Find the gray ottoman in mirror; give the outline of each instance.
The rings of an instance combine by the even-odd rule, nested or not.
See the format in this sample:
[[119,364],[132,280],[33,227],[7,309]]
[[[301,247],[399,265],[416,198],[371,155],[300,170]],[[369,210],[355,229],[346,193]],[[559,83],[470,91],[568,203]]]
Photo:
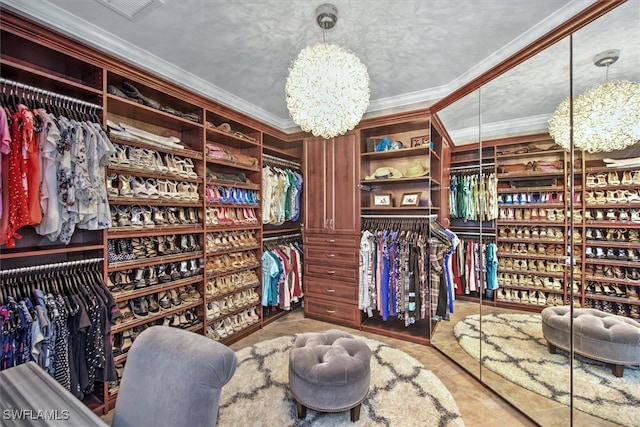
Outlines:
[[[585,357],[607,363],[611,365],[613,376],[622,377],[625,365],[640,365],[640,323],[632,319],[626,317],[608,313],[591,308],[574,308],[573,313],[573,326],[574,352]],[[555,353],[556,347],[568,351],[570,347],[570,306],[557,306],[544,308],[541,312],[543,337],[547,340],[549,351]]]
[[291,393],[296,402],[298,418],[305,418],[307,408],[321,412],[339,412],[350,410],[351,422],[359,419],[361,403],[368,394],[370,381],[370,366],[371,352],[368,346],[362,341],[345,332],[338,330],[330,330],[322,333],[305,333],[298,336],[295,340],[289,355],[289,385]]

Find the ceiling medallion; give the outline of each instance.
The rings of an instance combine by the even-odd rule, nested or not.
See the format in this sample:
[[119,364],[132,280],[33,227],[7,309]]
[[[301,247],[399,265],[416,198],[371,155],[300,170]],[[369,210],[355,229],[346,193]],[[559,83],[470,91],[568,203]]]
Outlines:
[[[305,131],[326,139],[345,134],[359,123],[369,104],[369,79],[366,67],[357,56],[338,46],[324,42],[303,49],[291,65],[285,88],[287,107],[292,120]],[[337,8],[329,4],[323,4],[316,9],[317,23],[324,31],[333,28],[337,21]]]

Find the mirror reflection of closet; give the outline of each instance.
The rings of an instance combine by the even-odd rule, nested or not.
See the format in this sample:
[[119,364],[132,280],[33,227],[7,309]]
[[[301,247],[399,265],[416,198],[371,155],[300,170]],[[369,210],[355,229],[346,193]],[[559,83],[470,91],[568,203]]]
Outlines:
[[497,221],[496,230],[499,248],[498,256],[505,264],[498,269],[500,287],[492,304],[485,304],[482,311],[481,368],[482,382],[541,425],[567,425],[560,421],[570,419],[570,406],[555,401],[554,396],[570,403],[571,384],[569,363],[542,364],[549,351],[542,334],[540,313],[547,305],[565,305],[566,275],[563,268],[566,249],[564,243],[568,228],[565,224],[566,213],[563,200],[566,180],[564,165],[568,158],[564,150],[558,148],[548,134],[548,120],[555,107],[570,94],[570,40],[567,36],[481,87],[481,137],[483,144],[495,146],[499,194],[504,202],[500,206],[503,212]]
[[[573,99],[606,82],[625,81],[640,83],[640,0],[630,0],[572,34],[572,79]],[[583,189],[584,208],[592,211],[613,212],[617,219],[598,223],[587,219],[574,222],[574,227],[586,237],[583,250],[599,248],[606,252],[612,248],[617,256],[620,249],[639,248],[629,237],[629,231],[639,231],[636,224],[621,217],[622,212],[632,213],[638,202],[627,199],[638,186],[617,184],[608,171],[613,171],[622,180],[624,171],[633,172],[636,168],[616,168],[605,170],[606,164],[603,159],[630,159],[640,157],[640,147],[637,143],[625,149],[601,153],[584,153],[584,170],[575,169],[575,187]],[[611,405],[608,396],[621,393],[618,389],[613,393],[611,386],[629,391],[631,395],[637,396],[637,388],[629,385],[635,368],[625,367],[622,378],[615,378],[607,367],[603,367],[602,381],[596,382],[593,375],[585,376],[581,357],[574,352],[572,384],[572,417],[574,425],[611,425],[598,418],[589,418],[585,412],[594,410],[594,406],[599,406],[611,420],[623,425],[640,425],[640,420],[625,409],[625,405],[638,406],[626,400]],[[602,311],[633,318],[639,322],[640,308],[637,301],[626,295],[627,287],[636,283],[621,274],[610,278],[608,271],[603,279],[595,279],[591,269],[599,266],[625,274],[638,265],[637,261],[606,257],[604,260],[587,258],[576,287],[583,306],[596,308]],[[606,185],[594,189],[588,179],[588,175],[606,172]],[[605,197],[609,196],[605,204],[590,204],[588,192],[601,189]],[[612,56],[620,57],[608,67],[595,65],[596,56]],[[595,240],[595,229],[601,230],[605,239],[608,231],[614,231],[609,240]],[[640,104],[630,107],[635,109],[636,119],[635,126],[639,125]],[[605,292],[598,287],[600,283],[610,285],[609,292]],[[578,129],[581,124],[576,113],[573,124]],[[594,399],[603,397],[603,401],[593,404]],[[604,53],[612,50],[619,50],[618,54]],[[598,383],[597,390],[593,390],[593,383]],[[625,385],[617,386],[617,381]]]
[[[609,80],[622,79],[640,82],[640,49],[636,48],[640,35],[640,0],[629,0],[618,4],[606,14],[567,36],[437,112],[456,147],[452,154],[452,168],[460,166],[486,166],[491,155],[498,164],[529,163],[529,157],[552,163],[556,157],[564,162],[562,177],[558,182],[564,195],[573,179],[575,191],[584,196],[584,178],[587,172],[580,168],[581,160],[572,165],[569,154],[559,150],[551,150],[547,153],[516,153],[508,149],[493,148],[505,142],[534,148],[532,152],[550,147],[553,143],[548,134],[548,121],[559,103],[568,97],[572,88],[574,98],[587,89],[607,79],[605,73],[593,65],[593,55],[608,49],[620,49],[621,59],[609,69]],[[539,326],[529,324],[547,304],[539,304],[555,293],[562,296],[562,304],[573,304],[576,298],[583,307],[589,299],[583,288],[587,282],[582,271],[573,270],[573,278],[565,267],[563,272],[558,274],[562,279],[560,290],[525,286],[530,305],[509,303],[494,296],[489,298],[482,294],[458,298],[449,324],[439,323],[432,338],[433,345],[539,424],[545,426],[585,425],[596,426],[618,425],[576,409],[576,399],[582,386],[576,382],[577,365],[567,351],[558,357],[566,359],[558,364],[541,363],[530,354],[533,341],[538,351],[548,352]],[[583,220],[577,221],[565,211],[563,248],[581,246],[584,252],[585,244],[575,241],[572,229],[585,233],[587,225]],[[640,157],[640,149],[637,145],[622,152],[584,156],[588,167],[603,157],[621,158]],[[511,325],[521,329],[519,337],[504,339],[505,332],[498,330],[496,324],[503,313],[514,315],[509,318]],[[517,186],[513,194],[526,193],[526,179],[514,182],[507,176],[499,184],[508,186],[501,193],[509,194],[509,188]],[[464,321],[466,329],[469,352],[463,349],[455,334],[456,325]],[[493,228],[483,226],[482,234],[499,233],[500,225],[506,223],[498,219]],[[565,254],[556,255],[555,251],[548,258],[556,258],[560,265],[566,260]],[[571,285],[570,280],[580,282],[577,293]],[[530,391],[531,383],[539,383],[538,392]],[[575,151],[576,158],[582,159],[582,152]],[[575,210],[584,209],[585,205],[574,205]],[[531,289],[539,296],[534,300],[531,296]],[[536,256],[523,255],[528,262]],[[560,397],[566,404],[557,403]],[[532,184],[547,184],[541,181]]]
[[[444,212],[442,224],[456,233],[464,242],[468,239],[479,240],[478,222],[467,219],[465,210],[460,206],[458,192],[452,186],[459,187],[465,179],[478,173],[479,169],[478,158],[478,143],[480,135],[479,119],[480,93],[478,89],[438,113],[446,129],[454,129],[455,133],[450,135],[458,146],[463,145],[464,149],[456,149],[456,154],[452,153],[449,174],[451,178],[443,187],[447,187],[450,195],[449,212]],[[476,316],[479,320],[481,305],[481,292],[476,292],[463,293],[457,296],[453,312],[450,316],[448,321],[440,321],[437,326],[431,338],[431,343],[442,352],[471,374],[480,380],[480,364],[479,357],[473,357],[460,346],[454,332],[454,328],[458,321],[468,316]],[[479,336],[467,338],[475,341],[471,346],[475,347],[479,355]],[[466,288],[468,276],[464,274],[464,284]],[[458,253],[458,260],[465,260]],[[458,271],[464,271],[459,266]]]

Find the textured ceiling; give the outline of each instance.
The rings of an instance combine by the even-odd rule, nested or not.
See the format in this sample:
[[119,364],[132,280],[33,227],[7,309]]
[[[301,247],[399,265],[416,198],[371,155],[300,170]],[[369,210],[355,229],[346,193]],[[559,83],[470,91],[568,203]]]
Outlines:
[[[287,113],[284,91],[288,68],[301,49],[323,40],[322,30],[315,24],[315,9],[323,1],[293,0],[168,0],[137,22],[133,22],[92,0],[0,0],[6,7],[144,68],[285,131],[297,130]],[[339,12],[337,26],[325,34],[327,42],[338,44],[354,52],[368,68],[370,77],[371,103],[366,115],[370,116],[427,106],[481,74],[590,5],[594,0],[335,0]],[[455,105],[448,108],[452,130],[469,128],[461,119],[470,115],[466,110],[455,113]],[[523,75],[509,83],[527,83],[531,78]],[[501,88],[501,94],[509,94],[514,88]],[[462,100],[456,104],[459,109],[468,101]],[[521,114],[538,115],[527,110]]]

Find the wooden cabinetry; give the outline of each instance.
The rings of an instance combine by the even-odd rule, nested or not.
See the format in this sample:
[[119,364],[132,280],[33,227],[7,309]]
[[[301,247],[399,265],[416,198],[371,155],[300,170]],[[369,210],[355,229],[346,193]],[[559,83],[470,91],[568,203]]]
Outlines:
[[359,261],[358,254],[359,240],[358,235],[338,235],[326,233],[320,234],[306,232],[304,237],[305,263],[305,315],[322,320],[354,327],[358,327],[360,323],[360,316],[358,308],[358,269]]
[[[397,249],[412,241],[422,229],[427,235],[429,222],[439,217],[443,194],[441,186],[444,147],[447,146],[445,132],[435,117],[424,114],[420,115],[393,117],[367,123],[361,128],[360,155],[361,173],[360,177],[361,199],[360,211],[364,227],[375,234],[375,230],[397,231],[392,245]],[[420,280],[415,289],[402,294],[404,300],[396,302],[389,316],[372,306],[371,313],[361,313],[363,330],[419,343],[429,343],[431,331],[431,306],[427,303],[424,311],[413,312],[415,294],[425,302],[420,295],[431,295],[428,280]],[[388,295],[406,291],[391,280],[388,285]],[[379,146],[385,142],[391,144],[390,149],[381,150]],[[402,236],[413,231],[411,240],[405,240]],[[377,298],[384,300],[385,291],[381,291]],[[428,266],[422,277],[429,277]],[[413,274],[422,275],[409,266]],[[427,250],[427,245],[421,245],[423,250]],[[383,307],[380,300],[376,307]],[[390,245],[392,240],[386,240]]]
[[317,139],[304,140],[305,212],[304,240],[305,262],[305,315],[327,321],[358,327],[360,323],[360,317],[358,311],[358,266],[359,230],[358,151],[355,132],[329,140]]
[[352,132],[345,135],[328,140],[320,139],[308,139],[304,140],[305,195],[305,231],[311,233],[321,233],[342,234],[359,233],[359,218],[358,214],[359,200],[358,184],[359,180],[358,149],[356,134]]
[[[2,80],[7,93],[21,93],[25,85],[31,85],[32,95],[45,97],[59,108],[92,115],[103,129],[124,127],[138,136],[146,134],[141,140],[121,131],[111,132],[110,139],[117,149],[104,171],[112,225],[108,230],[75,230],[69,243],[51,242],[28,227],[20,229],[22,236],[14,248],[1,247],[0,252],[0,275],[39,271],[38,267],[86,270],[85,262],[102,277],[123,315],[112,328],[115,359],[119,374],[126,360],[126,352],[139,332],[148,326],[162,324],[188,329],[228,344],[262,327],[261,286],[262,223],[260,213],[263,136],[274,129],[95,50],[15,16],[3,9],[0,15]],[[96,412],[102,414],[113,408],[117,395],[117,383],[96,382],[94,392],[83,399]],[[290,158],[300,160],[301,143],[289,145],[285,135],[275,132],[278,137],[266,137],[272,152],[289,153]],[[209,153],[212,144],[231,156]],[[128,89],[124,97],[122,91],[124,83],[131,85],[143,98]],[[147,133],[155,135],[161,142],[149,140]],[[286,227],[299,231],[300,222]],[[165,144],[170,139],[179,145]]]

